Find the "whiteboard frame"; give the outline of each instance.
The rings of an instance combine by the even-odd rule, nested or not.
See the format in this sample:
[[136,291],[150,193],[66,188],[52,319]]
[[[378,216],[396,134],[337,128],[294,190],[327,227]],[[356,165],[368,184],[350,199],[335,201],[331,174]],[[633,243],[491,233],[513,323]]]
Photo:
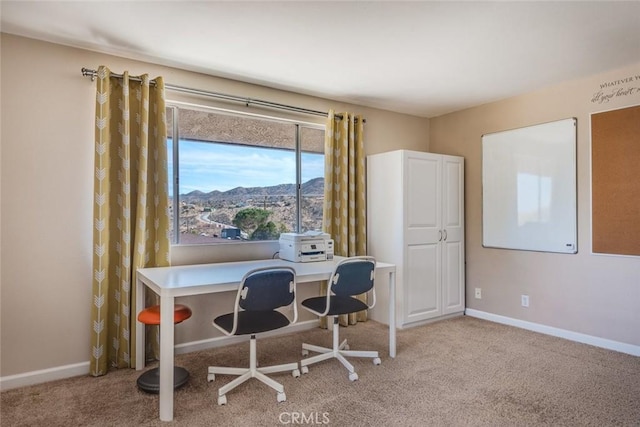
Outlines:
[[[578,250],[577,231],[577,119],[573,117],[556,121],[482,135],[482,247],[490,248],[571,254],[576,254]],[[530,211],[519,210],[518,204],[529,206],[532,202],[539,207],[538,220],[531,219]],[[537,180],[538,186],[535,198],[525,191],[526,178]],[[533,166],[541,167],[550,176],[528,172]],[[542,197],[545,204],[541,210]]]

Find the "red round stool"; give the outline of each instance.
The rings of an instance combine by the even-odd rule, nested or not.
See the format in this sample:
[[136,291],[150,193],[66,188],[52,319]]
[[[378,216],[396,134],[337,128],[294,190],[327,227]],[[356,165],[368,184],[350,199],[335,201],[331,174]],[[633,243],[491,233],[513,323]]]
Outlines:
[[[156,367],[140,375],[137,380],[137,386],[143,391],[156,394],[159,393],[159,368]],[[138,321],[146,325],[160,325],[160,305],[155,305],[142,310],[138,315]],[[192,313],[190,308],[181,304],[174,304],[174,324],[177,324],[191,317]],[[181,387],[188,381],[189,373],[185,368],[179,367],[174,367],[174,389]]]

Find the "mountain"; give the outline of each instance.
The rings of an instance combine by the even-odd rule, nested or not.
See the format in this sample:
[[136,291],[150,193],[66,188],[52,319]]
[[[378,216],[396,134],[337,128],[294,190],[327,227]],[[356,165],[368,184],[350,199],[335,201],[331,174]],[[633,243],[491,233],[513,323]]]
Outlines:
[[[279,185],[264,187],[239,187],[223,192],[216,190],[207,193],[197,190],[184,194],[180,194],[180,200],[189,203],[223,201],[241,201],[248,198],[255,197],[291,196],[295,196],[296,192],[296,184],[279,184]],[[305,196],[323,196],[324,192],[324,178],[320,177],[309,180],[302,184],[302,194]]]

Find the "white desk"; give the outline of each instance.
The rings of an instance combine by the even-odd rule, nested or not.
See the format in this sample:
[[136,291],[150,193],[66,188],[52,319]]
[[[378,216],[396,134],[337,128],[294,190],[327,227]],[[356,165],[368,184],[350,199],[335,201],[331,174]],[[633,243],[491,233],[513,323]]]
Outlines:
[[[336,263],[343,258],[335,256],[334,261],[302,263],[295,263],[278,259],[168,267],[147,268],[137,269],[136,315],[145,308],[144,302],[145,289],[149,288],[159,295],[161,316],[160,327],[160,372],[159,413],[161,421],[171,421],[173,417],[174,325],[173,319],[174,301],[176,297],[231,291],[236,290],[245,274],[254,268],[285,265],[293,267],[296,272],[297,283],[314,282],[329,279]],[[395,265],[377,262],[375,270],[389,275],[389,353],[392,358],[396,356],[395,303]],[[144,325],[137,321],[136,334],[136,370],[142,370],[145,365],[145,342]]]

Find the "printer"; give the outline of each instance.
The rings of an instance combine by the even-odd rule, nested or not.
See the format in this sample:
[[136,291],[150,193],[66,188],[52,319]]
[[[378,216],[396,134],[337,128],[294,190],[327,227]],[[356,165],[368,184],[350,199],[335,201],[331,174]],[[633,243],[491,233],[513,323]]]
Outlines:
[[296,262],[308,262],[332,260],[334,255],[334,242],[328,233],[313,231],[304,233],[282,233],[279,238],[280,250],[279,255],[281,259]]

